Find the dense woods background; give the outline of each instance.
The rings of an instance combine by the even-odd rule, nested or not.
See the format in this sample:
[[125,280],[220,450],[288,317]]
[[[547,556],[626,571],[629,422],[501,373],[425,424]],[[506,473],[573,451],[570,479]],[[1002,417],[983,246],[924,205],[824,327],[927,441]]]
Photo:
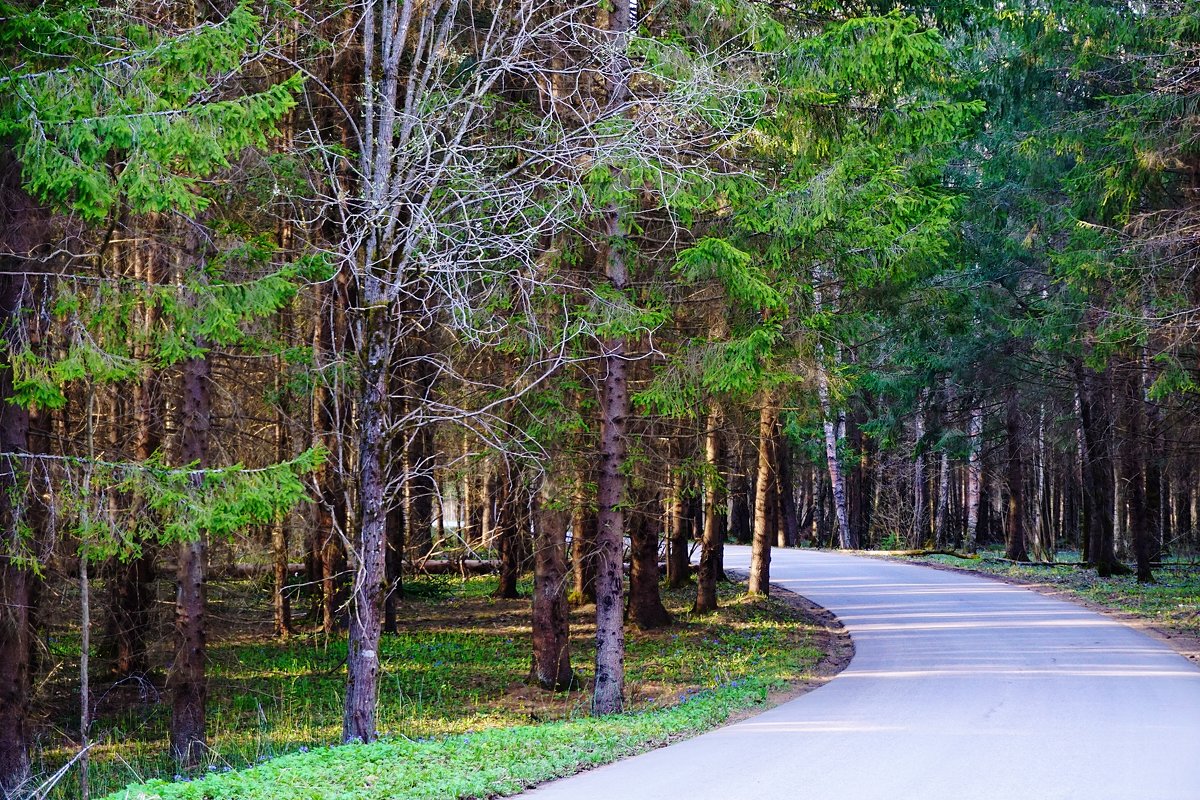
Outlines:
[[[670,623],[658,586],[690,583],[689,551],[699,548],[695,611],[717,608],[723,540],[754,543],[751,591],[767,593],[771,546],[961,549],[1002,542],[1008,559],[1050,561],[1065,547],[1103,576],[1133,568],[1147,582],[1163,556],[1194,552],[1200,520],[1199,423],[1200,14],[1187,2],[813,3],[370,0],[363,2],[0,2],[0,6],[0,505],[4,542],[0,566],[0,789],[15,798],[32,786],[29,747],[46,722],[30,712],[43,676],[68,662],[81,670],[79,715],[65,736],[86,753],[95,685],[165,677],[172,755],[183,770],[200,762],[205,740],[207,581],[268,573],[276,635],[314,629],[348,638],[343,740],[375,738],[380,637],[396,630],[406,575],[496,569],[501,596],[516,597],[519,576],[533,571],[531,680],[551,690],[572,687],[567,604],[596,603],[592,711],[622,710],[625,624],[649,629]],[[38,645],[65,612],[81,636],[65,660]],[[164,657],[155,603],[168,602],[174,584],[174,654]]]

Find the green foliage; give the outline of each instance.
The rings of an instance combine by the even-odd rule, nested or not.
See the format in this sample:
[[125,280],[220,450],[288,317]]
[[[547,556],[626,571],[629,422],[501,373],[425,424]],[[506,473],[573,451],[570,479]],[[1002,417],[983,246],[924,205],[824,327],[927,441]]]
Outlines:
[[135,213],[178,212],[191,216],[208,205],[199,179],[229,165],[230,159],[249,147],[265,147],[281,118],[293,107],[302,83],[297,75],[255,94],[223,98],[221,88],[230,74],[237,72],[261,34],[259,22],[246,3],[240,4],[220,24],[202,25],[181,35],[126,25],[95,8],[81,7],[69,12],[47,13],[42,6],[27,10],[6,2],[0,9],[0,38],[10,53],[43,53],[45,58],[4,65],[0,83],[5,89],[0,106],[0,136],[13,140],[27,190],[45,201],[73,211],[89,223],[104,220],[119,206]]
[[91,560],[126,559],[140,553],[145,542],[154,541],[164,544],[193,540],[202,535],[221,538],[275,521],[307,499],[305,479],[325,462],[325,452],[318,447],[306,450],[293,459],[256,470],[237,465],[217,469],[175,468],[166,466],[160,456],[139,464],[120,464],[84,459],[67,459],[62,463],[64,476],[55,489],[55,510],[60,528],[74,534]]

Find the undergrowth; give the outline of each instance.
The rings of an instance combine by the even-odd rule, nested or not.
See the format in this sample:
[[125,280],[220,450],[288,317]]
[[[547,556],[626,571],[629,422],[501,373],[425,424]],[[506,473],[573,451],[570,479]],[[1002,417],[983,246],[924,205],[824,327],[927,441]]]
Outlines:
[[[494,600],[495,579],[430,578],[407,585],[400,634],[383,637],[378,743],[330,747],[339,738],[346,640],[305,633],[282,642],[261,634],[227,631],[210,644],[209,752],[204,766],[194,774],[178,774],[165,752],[169,708],[151,696],[100,716],[89,776],[93,797],[116,791],[114,798],[302,798],[306,800],[429,797],[483,797],[514,792],[532,783],[619,758],[713,726],[733,712],[763,702],[769,689],[804,677],[823,654],[812,645],[811,632],[784,603],[748,598],[738,589],[717,614],[695,617],[688,613],[693,591],[665,592],[664,599],[678,623],[660,632],[629,631],[627,646],[627,693],[631,713],[600,719],[588,717],[588,692],[549,693],[526,684],[530,656],[528,600]],[[585,687],[590,680],[594,648],[590,606],[572,613],[572,660]],[[71,754],[68,745],[42,750],[41,765],[47,772]],[[67,777],[52,796],[66,798],[76,794],[74,775]]]

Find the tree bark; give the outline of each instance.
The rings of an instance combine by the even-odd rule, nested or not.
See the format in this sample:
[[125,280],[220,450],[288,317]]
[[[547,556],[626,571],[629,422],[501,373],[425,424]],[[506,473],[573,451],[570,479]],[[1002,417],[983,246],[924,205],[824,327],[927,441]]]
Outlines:
[[556,691],[569,690],[575,682],[570,660],[568,606],[565,588],[566,569],[565,538],[570,512],[557,506],[562,499],[555,490],[557,484],[548,476],[542,486],[534,519],[534,592],[532,606],[532,635],[533,649],[530,679],[543,688]]
[[[118,677],[145,674],[149,667],[145,643],[153,621],[156,545],[151,541],[142,541],[137,552],[124,560],[116,560],[110,565],[108,614],[108,625],[114,656],[114,671]],[[134,429],[134,457],[140,464],[148,461],[161,447],[162,412],[159,388],[161,370],[147,366],[133,383],[131,392]],[[133,246],[129,251],[134,278],[148,286],[155,286],[162,280],[155,250],[145,251]],[[148,303],[137,308],[142,336],[149,340],[159,323],[160,309],[156,303]],[[132,513],[139,516],[151,513],[142,497],[134,497]],[[151,363],[150,344],[139,344],[136,357],[143,363]]]
[[572,554],[573,586],[571,597],[572,602],[579,604],[595,602],[596,596],[596,550],[597,516],[588,491],[586,477],[581,470],[577,476],[572,519]]
[[411,437],[408,454],[408,512],[407,516],[408,530],[406,543],[411,559],[416,560],[428,557],[433,546],[434,501],[438,493],[434,475],[434,464],[436,457],[432,424],[422,423]]
[[[626,488],[624,469],[627,453],[627,427],[630,405],[628,390],[628,342],[624,336],[607,337],[601,344],[602,361],[605,370],[602,384],[600,444],[600,472],[598,484],[598,526],[596,540],[596,635],[595,680],[592,702],[592,714],[601,715],[621,712],[624,708],[625,656],[622,592],[624,537],[627,531],[624,507]],[[613,0],[606,27],[615,53],[606,78],[606,105],[609,110],[620,109],[627,100],[630,64],[626,53],[630,16],[629,0]],[[611,290],[620,295],[624,294],[630,282],[624,251],[626,240],[623,216],[626,212],[615,202],[602,214],[606,243],[603,250],[605,277]],[[613,176],[618,184],[624,180],[624,175]]]
[[515,465],[509,465],[506,476],[502,478],[501,499],[498,506],[496,545],[499,552],[500,570],[498,587],[495,596],[504,599],[515,599],[519,598],[518,583],[522,565],[524,527],[527,511],[528,495],[522,484],[522,475]]
[[672,485],[669,506],[671,519],[667,566],[667,580],[669,588],[681,588],[689,583],[691,576],[689,552],[689,542],[691,530],[691,521],[687,513],[687,504],[685,496],[685,477],[680,464],[675,464],[672,473]]
[[637,490],[637,502],[631,516],[629,529],[631,554],[630,559],[630,582],[627,615],[640,630],[652,630],[668,626],[673,620],[662,602],[659,586],[659,544],[663,527],[663,505],[661,496],[652,486],[646,485]]
[[1006,557],[1013,561],[1029,561],[1026,549],[1024,475],[1020,437],[1021,433],[1019,397],[1015,387],[1011,386],[1006,389],[1006,426],[1007,442],[1006,475],[1008,486],[1008,514],[1006,530]]
[[1116,558],[1114,548],[1114,504],[1113,467],[1109,436],[1113,423],[1111,411],[1111,391],[1106,374],[1093,372],[1078,362],[1075,367],[1080,399],[1080,424],[1084,449],[1081,460],[1083,476],[1084,497],[1083,508],[1088,540],[1088,558],[1102,578],[1124,570]]
[[982,460],[981,456],[984,416],[982,407],[977,404],[971,408],[968,432],[969,446],[967,484],[967,520],[963,546],[965,552],[972,553],[976,552],[981,495]]
[[358,524],[354,547],[355,565],[347,660],[347,687],[344,704],[342,742],[372,742],[376,737],[376,711],[379,669],[379,647],[382,625],[382,603],[385,575],[387,477],[383,459],[387,443],[387,381],[390,352],[386,328],[392,322],[374,279],[368,278],[361,334],[363,361],[360,371],[361,384],[358,406]]
[[[176,651],[168,681],[172,696],[172,716],[170,728],[171,755],[181,767],[192,768],[198,765],[206,749],[206,638],[205,531],[196,531],[193,538],[178,544],[176,573],[177,591],[175,628]],[[181,385],[180,455],[182,464],[204,469],[208,466],[209,434],[211,423],[211,369],[206,355],[185,360],[182,368]],[[196,474],[192,480],[197,489],[203,478]]]
[[714,404],[708,416],[705,451],[707,471],[704,490],[704,524],[699,568],[697,574],[697,595],[693,610],[697,613],[707,613],[717,610],[717,582],[724,578],[721,566],[725,524],[719,487],[722,459],[720,429],[723,419],[721,411]]
[[946,548],[949,537],[948,515],[951,490],[950,475],[950,459],[948,451],[943,449],[939,458],[938,497],[935,514],[934,539],[938,548]]
[[1129,526],[1136,562],[1137,581],[1145,583],[1154,582],[1151,566],[1151,514],[1158,510],[1148,507],[1145,483],[1149,466],[1143,456],[1147,444],[1145,440],[1145,404],[1139,365],[1135,362],[1133,366],[1126,368],[1123,382],[1124,406],[1124,423],[1120,446],[1120,454],[1126,486],[1125,494],[1129,510]]
[[[834,507],[838,545],[843,549],[857,549],[859,545],[858,536],[851,526],[849,517],[845,470],[839,448],[839,440],[844,437],[846,420],[844,411],[834,411],[832,401],[832,390],[824,344],[818,336],[817,345],[817,368],[818,398],[822,412],[826,458]],[[818,269],[814,273],[813,286],[813,297],[814,309],[819,313],[826,310],[837,312],[838,300],[835,286],[827,309],[824,294],[822,270]],[[830,356],[836,366],[838,355],[836,351]]]
[[754,527],[748,589],[750,593],[767,596],[770,589],[770,568],[772,540],[776,537],[777,490],[776,486],[777,474],[774,455],[775,429],[778,412],[773,395],[768,393],[760,407],[758,438],[759,443],[754,514]]
[[928,518],[927,514],[928,504],[925,455],[923,450],[926,431],[925,406],[926,391],[922,389],[914,413],[913,478],[913,523],[910,544],[913,548],[919,548],[924,545],[928,536]]
[[775,444],[779,468],[778,489],[780,522],[778,544],[782,547],[794,547],[798,544],[800,523],[797,510],[794,481],[794,459],[790,445],[784,432],[777,432]]
[[[25,408],[9,402],[14,393],[10,354],[7,346],[0,350],[0,448],[0,532],[3,539],[3,550],[0,554],[0,798],[14,800],[23,796],[30,774],[28,717],[30,690],[31,613],[34,575],[20,557],[29,551],[29,543],[21,532],[23,522],[18,497],[24,488],[23,467],[19,455],[28,450],[29,415]],[[23,276],[0,272],[0,342],[13,343],[18,341],[24,282]]]

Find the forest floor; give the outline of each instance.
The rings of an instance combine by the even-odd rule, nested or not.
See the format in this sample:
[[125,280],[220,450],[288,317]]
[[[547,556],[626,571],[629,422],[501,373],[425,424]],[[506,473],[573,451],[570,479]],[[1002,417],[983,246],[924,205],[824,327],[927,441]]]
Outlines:
[[1200,563],[1194,558],[1169,560],[1154,570],[1155,583],[1140,584],[1132,574],[1100,579],[1092,569],[1079,566],[1079,551],[1062,550],[1057,553],[1057,563],[1014,563],[1004,559],[1002,551],[981,550],[975,560],[945,554],[907,555],[882,552],[872,553],[936,567],[969,572],[1024,586],[1048,595],[1062,597],[1123,621],[1163,641],[1188,658],[1200,664]]
[[[96,709],[89,779],[93,798],[138,783],[127,796],[246,798],[313,797],[312,789],[334,780],[348,789],[338,797],[480,797],[511,793],[540,780],[573,772],[684,737],[817,686],[849,661],[850,646],[829,619],[791,594],[764,600],[746,597],[743,584],[723,585],[720,612],[702,617],[688,613],[695,589],[663,592],[677,623],[659,632],[627,632],[627,696],[631,714],[595,720],[587,716],[593,651],[592,605],[572,610],[572,660],[584,687],[566,694],[543,691],[525,681],[530,661],[529,584],[518,601],[494,599],[495,578],[430,577],[408,583],[400,614],[402,631],[383,640],[379,714],[380,744],[332,748],[340,734],[346,638],[304,631],[283,642],[271,636],[265,582],[223,582],[210,585],[208,758],[197,774],[178,775],[166,754],[167,705],[160,673],[149,681],[114,683],[97,655],[91,682]],[[61,657],[39,688],[37,715],[49,721],[38,731],[38,766],[46,775],[77,749],[70,732],[77,717],[77,668],[64,655],[78,649],[78,632],[65,625],[47,635],[47,652]],[[50,797],[78,797],[77,777],[72,771]]]

